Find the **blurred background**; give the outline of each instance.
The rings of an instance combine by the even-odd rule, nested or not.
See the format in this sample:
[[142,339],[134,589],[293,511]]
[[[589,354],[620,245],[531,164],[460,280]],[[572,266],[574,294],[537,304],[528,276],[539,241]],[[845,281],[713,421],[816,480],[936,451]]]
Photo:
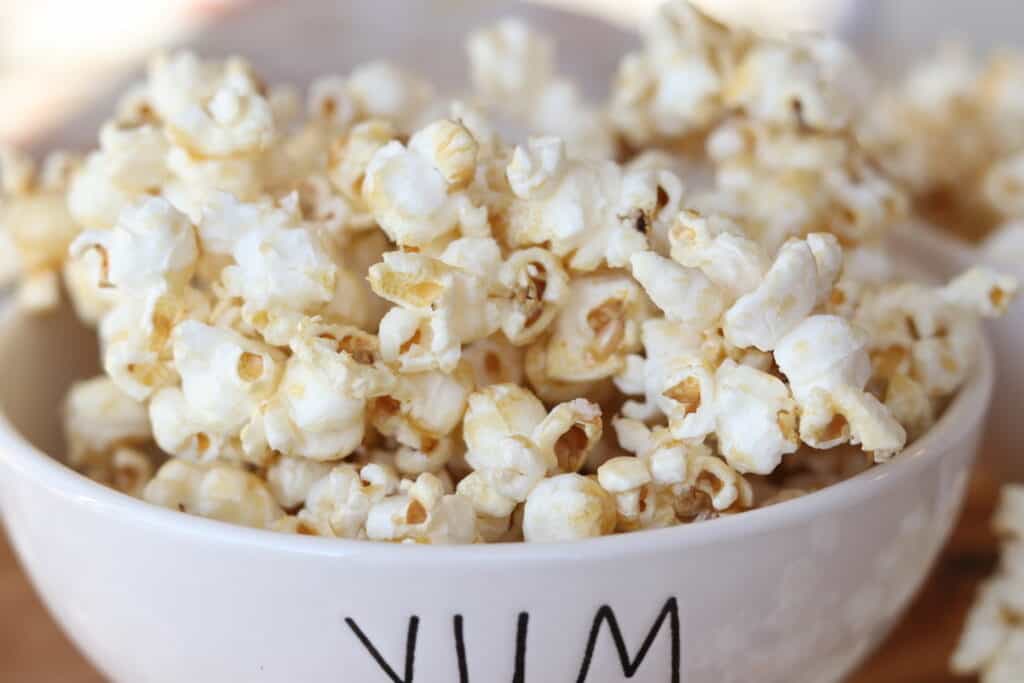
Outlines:
[[[261,25],[279,28],[278,18],[312,24],[306,17],[332,11],[359,12],[358,4],[391,11],[396,33],[402,30],[398,23],[406,9],[415,13],[428,6],[451,15],[463,16],[510,4],[493,0],[409,0],[399,3],[322,2],[315,0],[92,0],[0,0],[0,142],[23,144],[34,142],[47,132],[74,118],[74,114],[133,72],[140,61],[159,47],[184,42],[215,27],[220,39],[204,41],[220,52],[222,44],[244,48],[259,68],[266,67],[259,58],[268,43],[261,40],[261,31],[232,30],[232,23],[248,24],[247,16],[275,16],[275,20]],[[852,2],[845,0],[704,0],[703,4],[724,15],[737,16],[754,23],[800,29],[829,27],[843,23]],[[539,0],[543,4],[597,15],[625,28],[640,26],[656,8],[659,0]],[[303,57],[322,71],[330,68],[326,56],[312,54],[304,47],[277,58],[292,61]],[[452,44],[452,54],[461,57],[461,47]],[[277,30],[278,47],[284,36]]]

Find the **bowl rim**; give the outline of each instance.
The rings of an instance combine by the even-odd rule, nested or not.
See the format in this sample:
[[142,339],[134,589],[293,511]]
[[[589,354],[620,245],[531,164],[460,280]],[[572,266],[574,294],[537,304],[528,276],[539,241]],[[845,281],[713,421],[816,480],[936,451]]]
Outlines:
[[[781,503],[698,523],[566,542],[481,544],[445,546],[398,544],[298,535],[247,527],[174,511],[130,496],[93,481],[40,450],[15,429],[4,412],[0,409],[0,462],[8,466],[14,475],[27,479],[49,493],[92,508],[96,514],[117,518],[117,522],[148,526],[154,532],[175,535],[199,542],[213,542],[292,554],[388,561],[398,558],[422,564],[509,562],[523,563],[602,558],[630,553],[654,553],[736,539],[820,517],[822,513],[877,496],[927,467],[936,465],[959,436],[979,427],[985,418],[995,382],[994,355],[986,335],[979,330],[977,355],[968,379],[930,430],[890,462],[870,468],[850,478],[801,497]],[[21,315],[11,307],[0,317],[0,334],[16,325]],[[0,509],[6,502],[0,497]]]

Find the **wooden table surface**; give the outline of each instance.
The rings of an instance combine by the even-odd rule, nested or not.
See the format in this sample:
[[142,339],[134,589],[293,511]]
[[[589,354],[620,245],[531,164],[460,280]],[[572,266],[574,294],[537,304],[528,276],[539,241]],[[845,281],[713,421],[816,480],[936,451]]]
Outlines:
[[[883,646],[848,683],[949,683],[960,681],[948,673],[947,662],[976,587],[994,568],[996,561],[996,542],[988,528],[997,489],[991,477],[980,472],[975,478],[960,523],[928,582],[902,622]],[[23,683],[97,683],[103,680],[77,652],[52,621],[33,592],[5,540],[0,535],[0,605],[4,606],[0,626],[0,680]]]

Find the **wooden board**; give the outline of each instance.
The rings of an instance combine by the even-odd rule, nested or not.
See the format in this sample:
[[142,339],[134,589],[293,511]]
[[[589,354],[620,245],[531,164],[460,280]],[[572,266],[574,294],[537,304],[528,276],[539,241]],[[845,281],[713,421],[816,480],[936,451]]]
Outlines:
[[[991,478],[982,473],[974,479],[961,521],[940,561],[906,617],[883,646],[848,683],[950,683],[960,681],[948,673],[947,662],[978,583],[992,572],[997,558],[996,540],[987,528],[998,488]],[[0,603],[3,607],[3,617],[0,621],[0,681],[17,681],[21,683],[98,683],[103,680],[73,647],[50,618],[35,595],[4,539],[0,539]]]

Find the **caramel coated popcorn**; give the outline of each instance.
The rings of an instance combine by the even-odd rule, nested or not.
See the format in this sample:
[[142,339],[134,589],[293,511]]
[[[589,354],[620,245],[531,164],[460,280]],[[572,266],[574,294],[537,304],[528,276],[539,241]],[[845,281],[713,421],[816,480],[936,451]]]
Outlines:
[[[822,37],[768,38],[721,24],[682,0],[667,3],[639,52],[624,57],[606,104],[587,103],[555,67],[554,42],[517,21],[503,21],[472,34],[467,45],[472,91],[451,102],[415,75],[380,61],[316,80],[304,99],[291,87],[265,83],[245,60],[204,61],[188,53],[159,56],[100,131],[98,147],[81,162],[56,156],[40,174],[18,155],[4,155],[1,222],[20,278],[19,300],[35,309],[55,306],[60,273],[78,313],[99,331],[105,376],[74,387],[68,402],[69,464],[132,495],[173,509],[249,526],[328,537],[426,544],[566,540],[693,523],[784,501],[827,486],[892,457],[929,428],[973,369],[977,318],[1002,314],[1017,292],[1015,280],[977,268],[939,287],[899,279],[882,240],[932,182],[908,186],[902,173],[923,174],[924,151],[882,145],[896,135],[861,110],[861,69],[840,44]],[[985,184],[998,206],[1012,207],[1019,163],[1007,157]],[[948,100],[963,80],[917,87],[915,97]],[[519,140],[497,134],[509,120],[529,131]]]

